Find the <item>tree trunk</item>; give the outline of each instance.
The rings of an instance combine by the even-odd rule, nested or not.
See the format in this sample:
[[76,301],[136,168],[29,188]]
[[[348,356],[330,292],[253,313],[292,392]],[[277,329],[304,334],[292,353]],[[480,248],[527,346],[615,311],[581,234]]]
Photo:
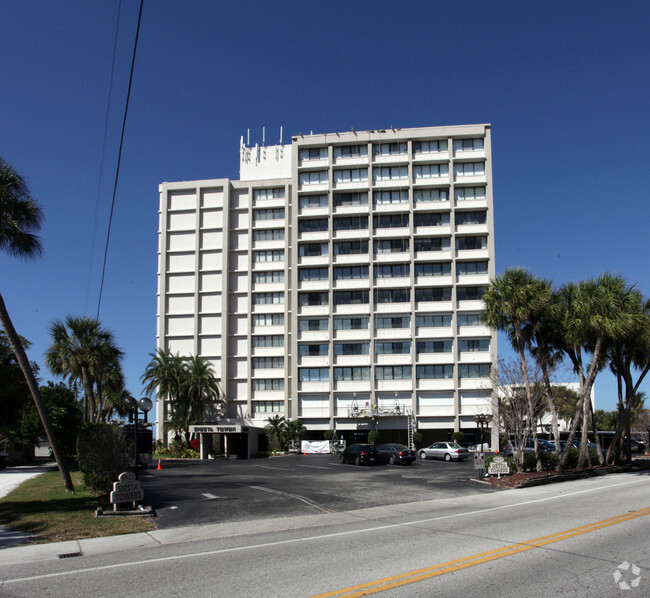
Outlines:
[[60,450],[57,437],[53,428],[51,422],[48,412],[41,396],[39,388],[31,367],[21,342],[8,314],[2,295],[0,293],[0,323],[6,334],[9,342],[20,366],[31,393],[52,449],[53,454],[63,479],[66,490],[70,492],[74,492],[74,488],[71,477]]
[[553,436],[556,448],[556,454],[559,454],[561,449],[557,410],[555,403],[546,360],[542,359],[540,364],[542,371],[549,409],[551,414]]

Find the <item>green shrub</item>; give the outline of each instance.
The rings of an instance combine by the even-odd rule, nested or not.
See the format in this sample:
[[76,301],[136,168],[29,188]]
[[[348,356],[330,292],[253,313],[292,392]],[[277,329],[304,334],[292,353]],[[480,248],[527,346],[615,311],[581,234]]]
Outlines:
[[457,443],[462,443],[465,437],[465,434],[461,431],[457,431],[452,434],[452,440]]
[[368,444],[376,445],[379,440],[380,434],[381,433],[377,430],[371,430],[368,434]]
[[323,432],[323,436],[324,440],[326,440],[330,441],[333,439],[334,435],[334,430],[330,429]]
[[414,432],[413,435],[413,443],[415,447],[417,447],[422,444],[423,439],[423,435],[419,432]]
[[83,425],[80,430],[77,442],[77,455],[79,468],[83,476],[84,485],[92,492],[97,495],[108,494],[112,489],[113,483],[117,481],[120,473],[130,470],[129,463],[129,447],[121,429],[117,425],[88,423]]

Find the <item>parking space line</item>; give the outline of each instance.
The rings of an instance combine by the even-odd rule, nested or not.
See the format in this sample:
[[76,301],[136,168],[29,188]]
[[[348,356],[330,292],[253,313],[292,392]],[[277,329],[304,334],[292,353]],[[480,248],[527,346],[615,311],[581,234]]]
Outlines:
[[291,471],[295,471],[295,469],[291,468],[292,469],[287,468],[277,467],[272,467],[268,466],[258,465],[257,467],[266,469],[277,470]]
[[297,467],[311,468],[320,469],[330,470],[332,468],[328,467],[319,466],[307,465],[297,465]]
[[305,497],[299,495],[276,490],[264,487],[258,486],[248,486],[251,488],[255,489],[296,499],[301,501],[319,510],[324,513],[332,513],[336,512],[330,509],[326,509],[322,507],[313,501]]

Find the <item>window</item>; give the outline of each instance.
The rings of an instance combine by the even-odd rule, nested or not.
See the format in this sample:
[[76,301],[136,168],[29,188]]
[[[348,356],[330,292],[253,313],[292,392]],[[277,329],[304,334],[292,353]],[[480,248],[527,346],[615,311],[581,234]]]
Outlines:
[[265,326],[284,325],[284,314],[253,314],[253,326]]
[[377,167],[373,168],[373,181],[399,180],[408,178],[408,166],[387,166],[385,167]]
[[284,357],[252,357],[252,365],[253,369],[279,369],[284,368]]
[[319,194],[315,195],[299,195],[299,207],[302,209],[311,208],[328,207],[328,196],[325,194]]
[[309,257],[328,256],[328,243],[307,243],[305,244],[299,244],[299,257]]
[[396,239],[374,240],[374,253],[401,253],[409,251],[409,239],[405,238]]
[[358,290],[356,291],[338,291],[334,292],[334,305],[351,304],[369,304],[369,290]]
[[328,268],[299,268],[299,281],[327,280],[329,276]]
[[414,252],[429,251],[445,251],[450,249],[450,239],[442,237],[416,237],[414,240]]
[[300,382],[308,382],[329,381],[329,368],[299,368],[298,370]]
[[415,263],[415,277],[424,276],[441,276],[450,274],[450,270],[451,264],[447,262],[441,263]]
[[334,146],[333,151],[334,158],[356,158],[366,156],[368,155],[368,149],[367,145],[348,145],[346,146]]
[[468,300],[468,301],[475,300],[481,300],[485,291],[485,287],[457,287],[457,298],[459,301]]
[[349,193],[334,193],[334,204],[336,207],[343,206],[353,206],[368,205],[368,192],[351,192]]
[[284,379],[254,379],[252,381],[253,391],[271,391],[284,390]]
[[268,262],[275,262],[284,261],[284,250],[269,250],[265,251],[253,251],[253,261],[257,263]]
[[409,226],[409,213],[400,213],[398,214],[382,214],[373,216],[373,226],[375,229],[382,228],[401,228]]
[[254,284],[265,283],[283,283],[285,278],[284,277],[284,271],[265,271],[261,272],[253,272],[253,280]]
[[398,366],[375,366],[375,380],[398,380],[411,379],[412,375],[412,369],[410,365]]
[[373,145],[373,155],[378,156],[402,155],[407,153],[407,142],[394,142],[392,143],[385,143],[377,144]]
[[467,339],[465,340],[459,340],[458,343],[459,348],[459,352],[485,352],[489,351],[490,343],[490,339]]
[[470,151],[481,151],[484,147],[484,142],[483,138],[472,138],[468,139],[455,139],[453,143],[454,150],[455,152]]
[[409,354],[411,350],[411,344],[409,340],[405,342],[375,342],[375,355],[384,354]]
[[415,301],[418,302],[447,301],[451,300],[451,287],[434,287],[432,288],[418,288],[415,292]]
[[454,164],[454,172],[455,176],[459,177],[476,176],[483,176],[485,173],[485,166],[483,162],[470,162],[466,163]]
[[264,336],[252,336],[252,347],[284,347],[284,336],[280,335],[266,335]]
[[466,237],[458,237],[458,250],[472,250],[485,249],[487,246],[487,236],[470,236]]
[[375,317],[375,327],[377,330],[382,329],[406,329],[410,328],[410,316],[399,316],[393,317],[389,316],[387,317]]
[[486,224],[486,217],[487,213],[484,211],[469,211],[465,212],[457,212],[455,216],[456,225],[467,225]]
[[431,340],[429,341],[418,341],[416,344],[416,349],[417,353],[446,353],[452,351],[452,340],[437,340],[435,341]]
[[369,317],[358,317],[356,318],[334,318],[334,330],[367,330],[369,325]]
[[261,200],[276,199],[280,199],[285,197],[285,188],[270,188],[268,189],[258,189],[254,190],[254,197],[255,201]]
[[410,289],[375,289],[374,294],[374,299],[375,303],[399,303],[410,302],[411,294]]
[[458,326],[481,326],[480,315],[478,314],[458,314],[457,318],[458,322]]
[[328,230],[328,218],[321,218],[319,219],[305,219],[299,221],[299,233],[316,232],[322,232]]
[[421,165],[413,165],[413,177],[414,181],[425,179],[448,177],[449,168],[448,164],[425,164]]
[[490,376],[490,364],[461,364],[458,366],[459,378],[486,378]]
[[307,185],[324,184],[328,183],[328,174],[326,170],[320,170],[316,171],[299,172],[299,185]]
[[450,221],[449,213],[429,212],[418,212],[414,214],[414,227],[427,226],[431,227],[436,226],[448,226]]
[[255,415],[259,414],[280,413],[284,412],[283,401],[252,401],[252,413]]
[[283,219],[285,216],[285,212],[284,208],[269,208],[267,209],[257,209],[253,211],[253,217],[254,221],[269,220],[274,220]]
[[329,292],[306,292],[298,294],[298,306],[319,306],[328,305],[329,301]]
[[377,191],[373,193],[373,201],[375,205],[389,204],[408,203],[408,190],[388,190],[386,191]]
[[381,264],[382,265],[375,265],[374,270],[374,278],[408,277],[410,274],[410,268],[409,264],[389,264],[385,265]]
[[452,319],[451,314],[432,314],[426,315],[416,316],[416,327],[447,327],[451,326]]
[[448,144],[447,140],[432,140],[428,141],[413,142],[413,155],[424,154],[446,152],[448,151]]
[[418,365],[416,368],[416,379],[449,379],[453,377],[453,365]]
[[338,183],[363,182],[367,182],[368,178],[368,173],[367,168],[354,168],[350,169],[342,169],[334,171],[334,182]]
[[488,269],[488,261],[477,261],[475,262],[457,262],[457,275],[469,275],[486,274]]
[[334,280],[353,279],[367,279],[369,275],[369,266],[344,266],[342,267],[334,267]]
[[300,149],[299,156],[300,161],[327,159],[328,155],[327,147],[323,147],[319,148],[306,148]]
[[338,356],[340,355],[344,356],[365,355],[369,355],[369,343],[338,343],[334,344],[334,354]]
[[334,367],[334,377],[335,381],[351,381],[370,380],[370,368],[366,366],[359,367]]
[[281,304],[284,304],[284,292],[269,292],[267,293],[253,293],[253,304],[256,305]]
[[299,331],[327,331],[329,327],[328,318],[318,318],[316,319],[299,319]]
[[414,200],[417,204],[417,202],[444,201],[448,201],[449,198],[448,193],[448,189],[414,189]]
[[298,348],[300,357],[305,357],[328,356],[328,344],[300,344]]
[[486,191],[485,187],[457,187],[454,191],[456,201],[483,200],[485,200],[486,196]]
[[359,230],[368,229],[368,216],[360,216],[344,217],[338,217],[333,219],[333,231],[346,230]]
[[334,255],[341,255],[364,254],[368,253],[368,240],[360,241],[336,242],[334,244]]
[[253,240],[258,241],[285,240],[285,233],[284,229],[259,229],[253,231]]

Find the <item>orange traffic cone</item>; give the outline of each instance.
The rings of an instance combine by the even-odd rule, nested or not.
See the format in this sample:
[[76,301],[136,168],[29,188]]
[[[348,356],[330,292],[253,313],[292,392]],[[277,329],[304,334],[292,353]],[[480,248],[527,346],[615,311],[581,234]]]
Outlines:
[[161,461],[159,458],[158,467],[157,465],[157,470],[162,470]]

